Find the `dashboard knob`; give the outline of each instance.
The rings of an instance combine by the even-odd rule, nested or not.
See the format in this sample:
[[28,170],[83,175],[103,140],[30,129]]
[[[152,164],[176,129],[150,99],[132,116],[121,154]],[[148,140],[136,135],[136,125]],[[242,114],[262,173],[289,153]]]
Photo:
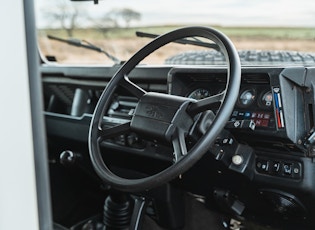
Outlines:
[[75,153],[70,150],[66,150],[62,152],[59,157],[60,163],[63,165],[69,166],[74,164],[80,156],[79,154]]
[[234,155],[232,158],[232,162],[234,165],[238,165],[237,166],[242,164],[244,160],[242,156],[240,155]]

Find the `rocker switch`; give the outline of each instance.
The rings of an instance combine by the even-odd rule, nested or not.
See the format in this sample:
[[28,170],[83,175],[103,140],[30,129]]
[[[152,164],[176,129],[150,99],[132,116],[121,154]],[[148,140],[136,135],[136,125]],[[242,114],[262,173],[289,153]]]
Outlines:
[[257,159],[256,165],[257,171],[265,173],[269,171],[269,166],[270,162],[266,160],[260,159],[258,161]]
[[272,170],[274,173],[279,173],[280,172],[280,168],[281,166],[280,162],[275,161],[274,163],[273,161]]
[[285,175],[291,175],[292,173],[292,164],[285,163],[283,166],[283,171]]

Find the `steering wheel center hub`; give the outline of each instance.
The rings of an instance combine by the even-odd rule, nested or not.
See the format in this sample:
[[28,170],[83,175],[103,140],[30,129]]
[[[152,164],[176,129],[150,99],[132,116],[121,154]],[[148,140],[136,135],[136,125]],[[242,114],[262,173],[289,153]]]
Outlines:
[[136,132],[150,138],[157,139],[161,141],[165,141],[170,142],[174,136],[175,132],[181,131],[187,133],[193,123],[193,119],[187,114],[186,110],[189,104],[195,100],[177,96],[155,93],[146,93],[140,100],[136,108],[135,112],[131,121],[131,129]]

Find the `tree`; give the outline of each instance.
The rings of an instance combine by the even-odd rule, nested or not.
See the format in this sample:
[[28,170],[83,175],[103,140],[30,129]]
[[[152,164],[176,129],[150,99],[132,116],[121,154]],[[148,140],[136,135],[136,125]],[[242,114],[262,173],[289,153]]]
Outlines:
[[[117,9],[113,10],[109,13],[110,17],[117,21],[122,20],[125,22],[125,27],[129,27],[132,20],[133,21],[137,21],[141,20],[141,15],[140,13],[133,10],[129,8],[120,8],[122,9]],[[118,22],[117,23],[118,25]]]
[[109,15],[105,15],[104,17],[89,19],[93,26],[95,28],[100,32],[102,33],[105,38],[107,33],[107,32],[111,30],[112,28],[116,28],[119,27],[117,23],[117,20],[113,19],[114,18],[107,16]]
[[78,21],[80,17],[85,16],[85,12],[84,9],[80,8],[79,5],[71,4],[68,2],[64,0],[59,0],[55,7],[48,10],[48,11],[44,12],[45,16],[49,19],[54,23],[58,22],[60,27],[65,30],[68,36],[71,37],[73,36],[73,31],[78,25]]
[[60,21],[62,28],[66,30],[68,36],[71,37],[73,36],[73,30],[77,27],[76,22],[78,15],[78,9],[76,8],[70,9],[72,10],[65,8],[59,8],[61,9],[59,17],[58,15],[56,15],[57,17]]

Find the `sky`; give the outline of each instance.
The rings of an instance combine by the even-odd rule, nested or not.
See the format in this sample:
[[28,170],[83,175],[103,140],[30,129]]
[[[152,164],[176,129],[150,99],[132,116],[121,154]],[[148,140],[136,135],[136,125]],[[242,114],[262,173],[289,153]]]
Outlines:
[[99,0],[99,5],[94,5],[92,1],[86,2],[71,2],[67,0],[35,0],[37,16],[37,23],[39,27],[43,27],[49,24],[45,18],[40,12],[44,12],[45,7],[51,9],[54,2],[63,1],[69,4],[81,5],[88,14],[95,17],[99,17],[113,9],[122,8],[130,8],[141,13],[141,20],[132,24],[135,26],[149,25],[178,24],[201,24],[227,26],[262,26],[315,27],[315,0],[157,0],[153,1],[147,0]]

